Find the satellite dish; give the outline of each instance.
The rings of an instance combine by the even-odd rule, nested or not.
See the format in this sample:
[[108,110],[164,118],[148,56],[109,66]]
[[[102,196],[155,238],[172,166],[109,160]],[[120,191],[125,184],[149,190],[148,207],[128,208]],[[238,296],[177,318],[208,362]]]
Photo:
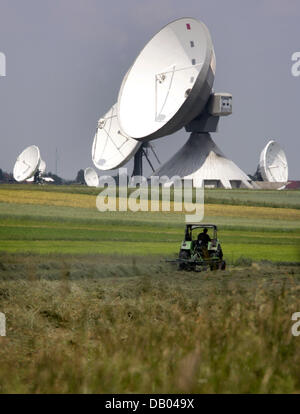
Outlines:
[[[232,188],[241,187],[254,188],[249,177],[223,154],[210,137],[210,132],[217,132],[219,118],[232,114],[232,95],[228,93],[212,93],[216,67],[216,60],[211,36],[205,24],[192,18],[181,18],[167,25],[156,34],[142,50],[125,76],[120,87],[117,104],[98,123],[98,130],[93,143],[92,156],[95,167],[104,170],[114,169],[124,164],[134,155],[134,175],[141,175],[143,155],[147,158],[147,146],[150,141],[173,133],[185,126],[186,131],[192,133],[189,140],[183,148],[155,172],[161,176],[174,174],[193,181],[194,186],[203,186]],[[137,141],[141,144],[139,149]]]
[[26,148],[19,156],[14,166],[13,172],[13,176],[16,181],[21,182],[26,180],[34,176],[39,167],[40,161],[40,152],[38,146],[33,145]]
[[44,174],[46,171],[46,165],[45,161],[41,159],[40,161],[39,170],[41,174]]
[[87,186],[92,187],[98,187],[99,183],[99,179],[97,174],[95,170],[92,168],[89,167],[85,169],[84,174],[84,178],[87,185]]
[[116,103],[105,115],[105,116],[98,121],[98,128],[94,138],[92,149],[92,159],[95,166],[101,170],[111,170],[119,167],[125,164],[136,153],[139,148],[140,144],[139,142],[129,137],[121,132],[117,116]]
[[286,156],[284,152],[278,143],[273,140],[270,140],[261,153],[260,158],[259,165],[258,169],[264,181],[273,182],[288,182],[288,165]]
[[14,167],[13,174],[15,180],[19,182],[25,181],[37,183],[41,184],[44,182],[55,182],[51,177],[42,177],[46,170],[46,165],[45,161],[41,159],[39,147],[32,145],[24,150],[18,157]]
[[120,90],[118,98],[118,118],[122,133],[138,140],[150,140],[174,133],[192,121],[203,109],[211,93],[215,74],[215,56],[210,33],[204,24],[192,18],[181,18],[167,25],[152,38],[140,53],[124,78]]

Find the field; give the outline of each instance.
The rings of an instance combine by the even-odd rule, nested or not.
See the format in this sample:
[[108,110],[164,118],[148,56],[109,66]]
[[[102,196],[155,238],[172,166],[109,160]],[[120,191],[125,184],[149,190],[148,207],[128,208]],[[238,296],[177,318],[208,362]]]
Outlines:
[[41,393],[105,393],[242,392],[300,392],[300,338],[291,335],[291,314],[300,311],[300,191],[207,190],[205,194],[205,222],[217,224],[225,258],[228,264],[226,272],[180,272],[164,259],[177,256],[184,229],[184,214],[175,212],[98,212],[94,204],[99,190],[85,187],[67,186],[0,185],[0,311],[5,313],[7,320],[7,337],[0,337],[0,392]]

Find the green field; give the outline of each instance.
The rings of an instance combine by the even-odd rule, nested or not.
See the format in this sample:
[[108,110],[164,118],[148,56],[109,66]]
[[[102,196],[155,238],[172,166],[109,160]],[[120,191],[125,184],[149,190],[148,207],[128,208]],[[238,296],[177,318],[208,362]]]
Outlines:
[[7,337],[0,337],[0,392],[5,393],[262,393],[300,393],[300,339],[291,335],[291,314],[300,311],[300,191],[206,190],[205,223],[217,223],[225,258],[228,264],[226,271],[179,272],[175,266],[164,261],[177,256],[184,229],[184,214],[172,212],[98,212],[95,205],[98,190],[80,186],[56,186],[0,185],[0,311],[5,313],[7,321]]
[[[256,190],[241,189],[237,190],[211,189],[205,189],[205,200],[207,203],[261,206],[292,208],[300,209],[300,198],[299,191]],[[21,184],[14,184],[13,188],[14,190],[29,191],[50,192],[69,194],[98,195],[101,189],[93,188],[85,186],[77,186],[73,185],[65,186],[54,186],[52,185],[40,187],[30,184],[23,185]],[[12,185],[1,184],[1,189],[12,191]],[[135,190],[128,190],[129,193]]]
[[[183,235],[184,225],[184,214],[163,212],[111,212],[99,213],[96,208],[96,189],[72,186],[66,187],[53,186],[43,187],[28,185],[13,185],[0,187],[0,251],[15,253],[29,252],[42,254],[51,253],[78,254],[106,254],[115,253],[123,255],[158,255],[163,257],[176,255]],[[300,262],[300,191],[262,191],[232,190],[227,193],[223,190],[206,190],[205,196],[212,204],[206,204],[204,222],[219,224],[219,233],[225,256],[230,264],[241,256],[245,256],[255,260],[265,260],[279,262]],[[264,199],[264,206],[254,206],[255,200],[260,204]],[[229,205],[227,200],[235,200],[238,204]],[[223,200],[226,204],[217,204],[216,200]],[[238,205],[244,202],[248,205]],[[294,208],[287,208],[291,204]]]

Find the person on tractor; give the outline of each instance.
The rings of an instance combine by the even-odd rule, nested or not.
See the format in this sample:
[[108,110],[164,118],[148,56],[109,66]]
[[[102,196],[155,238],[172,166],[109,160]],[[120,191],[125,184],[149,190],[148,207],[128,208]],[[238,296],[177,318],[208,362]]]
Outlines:
[[206,228],[204,228],[202,233],[199,233],[198,236],[197,241],[198,239],[198,244],[203,244],[207,246],[209,244],[207,243],[211,241],[211,240],[210,236],[206,233],[208,233],[208,229]]

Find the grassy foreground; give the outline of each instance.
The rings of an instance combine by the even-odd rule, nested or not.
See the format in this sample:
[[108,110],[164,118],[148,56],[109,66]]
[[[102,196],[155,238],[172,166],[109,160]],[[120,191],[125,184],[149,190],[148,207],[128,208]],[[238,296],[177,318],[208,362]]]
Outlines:
[[86,257],[54,256],[2,255],[0,267],[0,307],[7,317],[7,337],[0,338],[0,392],[11,393],[252,393],[300,393],[300,339],[291,335],[291,315],[299,309],[300,267],[259,264],[232,268],[224,272],[184,273],[171,269],[165,264],[148,259],[128,258],[123,261],[109,256],[92,256]]

